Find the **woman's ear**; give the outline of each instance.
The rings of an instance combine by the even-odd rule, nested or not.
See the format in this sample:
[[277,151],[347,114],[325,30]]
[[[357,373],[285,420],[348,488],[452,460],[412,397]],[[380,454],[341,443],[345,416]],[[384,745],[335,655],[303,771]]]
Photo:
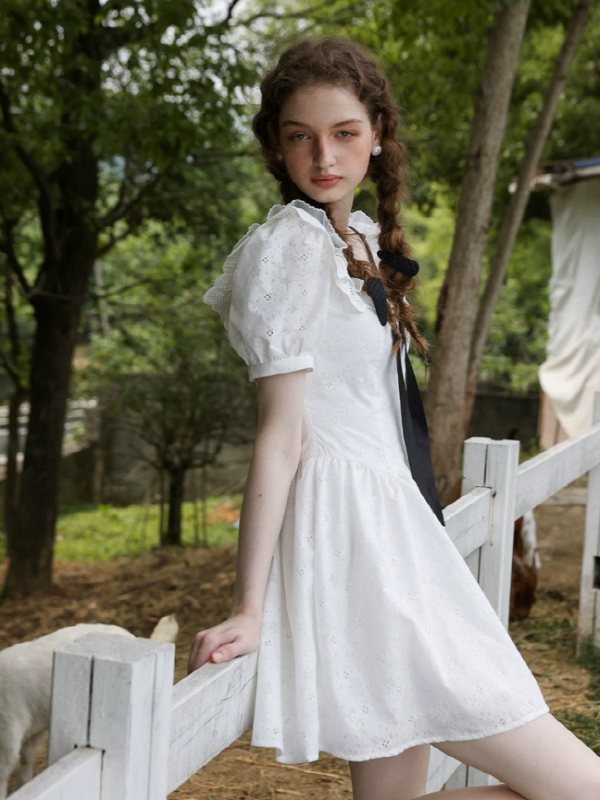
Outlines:
[[382,117],[381,113],[378,115],[374,125],[373,126],[373,134],[374,136],[373,141],[373,145],[381,144],[382,128]]

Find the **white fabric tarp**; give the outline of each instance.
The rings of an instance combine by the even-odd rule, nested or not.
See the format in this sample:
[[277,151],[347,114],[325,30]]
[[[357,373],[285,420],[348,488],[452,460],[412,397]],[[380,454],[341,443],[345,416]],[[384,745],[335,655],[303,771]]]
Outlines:
[[540,384],[551,402],[561,426],[571,438],[585,433],[591,428],[594,392],[600,390],[600,179],[589,179],[558,188],[551,196],[553,223],[552,256],[553,272],[550,284],[550,301],[549,338],[546,351],[546,359],[539,369]]

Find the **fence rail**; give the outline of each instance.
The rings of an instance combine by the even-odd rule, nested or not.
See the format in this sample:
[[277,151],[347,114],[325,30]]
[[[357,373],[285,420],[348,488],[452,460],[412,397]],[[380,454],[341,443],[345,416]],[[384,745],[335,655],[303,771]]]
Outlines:
[[[220,665],[209,663],[173,686],[174,645],[93,632],[57,649],[54,654],[51,721],[48,754],[49,768],[12,796],[16,800],[164,800],[169,792],[175,790],[250,727],[254,710],[258,653],[246,655]],[[563,443],[518,466],[519,442],[474,438],[465,442],[463,496],[444,511],[447,532],[506,627],[508,620],[514,519],[585,473],[589,475],[585,543],[582,567],[579,644],[590,639],[600,648],[599,600],[600,572],[600,393],[596,394],[594,428],[584,436]],[[426,792],[462,787],[496,785],[497,779],[452,759],[433,747],[431,754]]]
[[[68,444],[77,440],[85,431],[85,419],[87,411],[97,406],[97,400],[93,398],[88,400],[69,400],[64,430],[64,443]],[[0,465],[5,464],[8,445],[8,419],[9,411],[8,406],[0,406]],[[24,403],[20,406],[18,420],[19,451],[20,461],[24,449],[29,418],[29,403]]]

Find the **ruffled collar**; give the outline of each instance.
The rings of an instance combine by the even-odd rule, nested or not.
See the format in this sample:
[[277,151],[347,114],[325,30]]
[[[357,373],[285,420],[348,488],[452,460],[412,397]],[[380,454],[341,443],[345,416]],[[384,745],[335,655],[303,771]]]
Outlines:
[[349,219],[349,225],[355,228],[362,233],[369,237],[379,237],[379,227],[377,223],[373,221],[370,217],[361,210],[351,212]]
[[295,199],[286,205],[280,204],[273,206],[269,212],[267,218],[268,220],[285,209],[291,207],[310,216],[314,220],[327,232],[336,250],[340,252],[347,246],[343,239],[337,234],[324,210],[315,207],[300,199]]
[[[367,295],[362,291],[364,284],[363,279],[350,276],[343,251],[347,246],[346,242],[338,235],[323,209],[319,209],[300,199],[296,199],[285,205],[281,204],[273,206],[269,212],[267,218],[269,220],[288,209],[293,208],[295,212],[308,221],[319,226],[326,231],[333,246],[335,255],[336,281],[339,288],[346,294],[353,305],[363,313],[367,307],[366,301]],[[360,211],[350,213],[349,223],[368,236],[378,234],[377,226],[367,215]]]
[[[311,205],[305,201],[300,199],[295,199],[286,205],[280,204],[274,205],[268,213],[267,219],[269,219],[287,208],[291,207],[304,212],[321,225],[328,233],[335,248],[340,251],[348,246],[341,237],[337,234],[324,210]],[[367,236],[378,236],[379,230],[377,223],[360,210],[352,211],[349,217],[349,225],[355,228]]]

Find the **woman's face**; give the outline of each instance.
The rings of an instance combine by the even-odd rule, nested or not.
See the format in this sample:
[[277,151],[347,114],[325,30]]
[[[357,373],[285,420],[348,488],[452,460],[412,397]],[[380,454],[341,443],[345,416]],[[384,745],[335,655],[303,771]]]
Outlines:
[[289,175],[294,184],[309,197],[321,203],[342,203],[351,208],[355,189],[363,179],[368,169],[372,147],[380,141],[379,123],[372,127],[367,110],[353,92],[343,87],[332,85],[318,85],[297,90],[283,104],[279,118],[280,150]]

